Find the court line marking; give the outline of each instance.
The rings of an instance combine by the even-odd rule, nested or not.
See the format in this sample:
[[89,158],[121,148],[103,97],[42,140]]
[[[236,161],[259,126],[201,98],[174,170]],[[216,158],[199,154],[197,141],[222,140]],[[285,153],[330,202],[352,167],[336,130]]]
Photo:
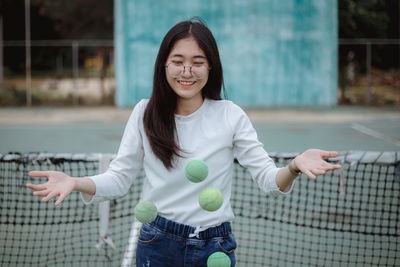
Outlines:
[[400,139],[392,137],[385,136],[385,135],[379,132],[369,128],[363,125],[357,123],[353,123],[351,127],[353,129],[358,131],[362,133],[390,143],[395,145],[400,146]]

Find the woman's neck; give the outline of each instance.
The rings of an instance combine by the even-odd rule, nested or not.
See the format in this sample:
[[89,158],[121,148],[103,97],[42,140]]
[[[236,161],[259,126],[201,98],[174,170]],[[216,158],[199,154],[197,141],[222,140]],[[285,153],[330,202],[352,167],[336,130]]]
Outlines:
[[201,107],[204,101],[203,97],[201,95],[199,98],[191,99],[186,99],[178,98],[176,110],[176,114],[179,115],[187,116],[191,114],[197,110]]

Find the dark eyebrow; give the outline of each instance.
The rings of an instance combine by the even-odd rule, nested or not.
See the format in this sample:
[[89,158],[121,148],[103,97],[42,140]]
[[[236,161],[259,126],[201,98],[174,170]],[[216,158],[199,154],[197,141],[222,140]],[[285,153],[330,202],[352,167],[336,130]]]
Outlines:
[[201,55],[197,55],[192,58],[196,59],[197,58],[206,59],[206,57]]
[[[201,55],[197,55],[192,57],[194,59],[200,58],[201,59],[206,59],[206,57]],[[174,57],[179,57],[183,58],[185,57],[181,54],[175,54],[171,56]]]

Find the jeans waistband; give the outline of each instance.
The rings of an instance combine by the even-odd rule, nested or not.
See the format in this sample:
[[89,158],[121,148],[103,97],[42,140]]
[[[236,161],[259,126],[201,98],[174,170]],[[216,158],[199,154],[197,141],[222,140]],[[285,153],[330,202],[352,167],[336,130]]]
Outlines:
[[[173,234],[184,238],[188,238],[190,234],[194,234],[196,227],[179,223],[165,218],[158,215],[155,220],[149,224],[165,232]],[[211,227],[199,232],[196,236],[200,239],[204,240],[209,239],[216,237],[222,237],[227,236],[232,233],[231,226],[230,222],[225,222],[220,225],[215,227]]]

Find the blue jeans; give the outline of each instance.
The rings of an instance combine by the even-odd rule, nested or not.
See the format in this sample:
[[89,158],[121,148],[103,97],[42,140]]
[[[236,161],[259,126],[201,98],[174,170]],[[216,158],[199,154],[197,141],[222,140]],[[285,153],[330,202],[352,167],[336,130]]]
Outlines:
[[231,260],[231,266],[235,266],[235,256],[234,251],[236,247],[236,242],[231,230],[231,226],[229,222],[223,223],[222,225],[199,232],[198,236],[192,237],[188,236],[195,232],[195,227],[178,223],[159,216],[151,223],[143,225],[140,231],[136,254],[136,267],[169,267],[167,266],[175,267],[198,267],[207,266],[207,260],[210,255],[215,252],[222,252],[228,255]]

